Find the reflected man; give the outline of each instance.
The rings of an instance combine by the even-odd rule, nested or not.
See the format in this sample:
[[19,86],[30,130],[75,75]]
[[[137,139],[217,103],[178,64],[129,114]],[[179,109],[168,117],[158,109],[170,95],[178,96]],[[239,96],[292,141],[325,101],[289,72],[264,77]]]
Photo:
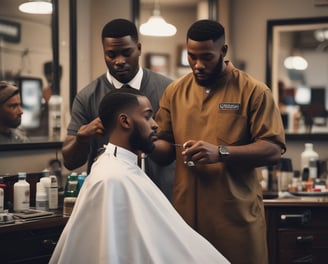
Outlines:
[[21,122],[21,117],[23,113],[21,105],[21,99],[18,87],[15,86],[1,80],[0,85],[0,143],[4,144],[11,143],[20,143],[27,142],[28,138],[24,134],[18,127],[20,126]]

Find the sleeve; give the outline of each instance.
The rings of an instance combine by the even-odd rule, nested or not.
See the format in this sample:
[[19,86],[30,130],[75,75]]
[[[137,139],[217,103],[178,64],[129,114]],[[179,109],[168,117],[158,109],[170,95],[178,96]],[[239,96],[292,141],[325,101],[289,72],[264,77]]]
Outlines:
[[254,138],[252,139],[255,141],[258,139],[266,140],[274,143],[280,145],[285,153],[286,148],[284,128],[283,125],[280,112],[273,98],[272,93],[270,89],[263,89],[265,90],[256,97],[252,105],[250,120],[250,126],[251,132]]
[[87,102],[84,102],[83,97],[80,93],[78,94],[77,94],[73,102],[72,108],[71,111],[71,119],[67,129],[67,134],[70,135],[76,135],[79,128],[83,125],[88,123],[89,122],[86,114],[87,113],[89,112],[85,109],[85,106]]
[[158,132],[158,137],[165,140],[170,142],[174,142],[174,139],[172,129],[170,103],[171,102],[170,97],[170,90],[169,88],[173,85],[169,85],[167,89],[164,92],[160,100],[159,105],[159,109],[155,115],[155,119],[159,127]]

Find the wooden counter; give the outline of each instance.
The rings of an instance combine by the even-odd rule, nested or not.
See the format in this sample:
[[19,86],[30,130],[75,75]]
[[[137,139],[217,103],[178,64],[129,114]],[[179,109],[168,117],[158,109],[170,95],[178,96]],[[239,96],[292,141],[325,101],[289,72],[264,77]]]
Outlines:
[[[328,197],[324,198],[318,197],[297,198],[277,199],[264,200],[267,225],[268,243],[270,264],[313,263],[321,264],[328,263],[327,259],[328,245]],[[13,224],[0,225],[0,235],[1,263],[48,263],[57,241],[68,219],[60,216],[25,222],[19,221]]]
[[327,257],[328,247],[328,197],[298,197],[294,198],[264,200],[267,225],[267,232],[270,264],[313,263],[321,264],[328,263]]

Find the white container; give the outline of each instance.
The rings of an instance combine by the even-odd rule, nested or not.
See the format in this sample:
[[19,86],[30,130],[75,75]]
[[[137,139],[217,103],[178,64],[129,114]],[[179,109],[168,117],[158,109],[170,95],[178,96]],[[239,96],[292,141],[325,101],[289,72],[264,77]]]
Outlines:
[[319,157],[318,153],[314,151],[312,143],[305,143],[305,149],[301,154],[301,173],[305,167],[309,168],[310,164],[310,160],[318,160],[319,158]]
[[26,173],[24,172],[19,172],[18,175],[18,182],[15,183],[13,187],[14,199],[14,204],[13,208],[15,212],[22,212],[28,210],[30,207],[30,185],[26,180]]
[[37,182],[36,189],[36,204],[35,202],[36,208],[37,210],[41,210],[45,211],[48,210],[48,201],[46,192],[43,183],[39,182]]
[[4,208],[4,191],[1,187],[0,189],[0,212],[3,212]]
[[55,175],[51,175],[50,178],[50,179],[49,198],[49,209],[52,210],[58,209],[58,188],[57,177]]
[[317,164],[317,159],[315,159],[311,158],[309,161],[309,178],[313,180],[313,181],[318,177],[317,173],[318,175]]
[[46,196],[47,201],[49,201],[49,191],[51,183],[50,177],[48,176],[40,178],[40,181],[43,185],[45,190]]
[[52,95],[49,100],[48,104],[49,110],[48,121],[49,125],[48,129],[49,137],[50,140],[58,141],[61,137],[61,126],[62,126],[61,122],[62,110],[61,112],[62,101],[62,97],[59,95]]

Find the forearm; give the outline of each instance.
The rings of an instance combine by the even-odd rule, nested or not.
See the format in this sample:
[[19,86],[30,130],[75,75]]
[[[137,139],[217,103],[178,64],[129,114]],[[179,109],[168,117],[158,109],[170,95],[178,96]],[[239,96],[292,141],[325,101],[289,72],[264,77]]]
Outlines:
[[67,137],[64,142],[62,149],[62,153],[64,160],[64,165],[67,169],[72,170],[73,170],[85,164],[85,161],[86,163],[89,152],[89,141],[85,140],[80,140],[78,137],[74,136],[67,136]]
[[253,167],[257,167],[271,165],[276,164],[281,157],[282,150],[280,146],[268,141],[263,140],[259,140],[255,142],[248,145],[238,146],[227,146],[230,153],[227,163],[236,164],[237,161],[241,166],[242,165]]

